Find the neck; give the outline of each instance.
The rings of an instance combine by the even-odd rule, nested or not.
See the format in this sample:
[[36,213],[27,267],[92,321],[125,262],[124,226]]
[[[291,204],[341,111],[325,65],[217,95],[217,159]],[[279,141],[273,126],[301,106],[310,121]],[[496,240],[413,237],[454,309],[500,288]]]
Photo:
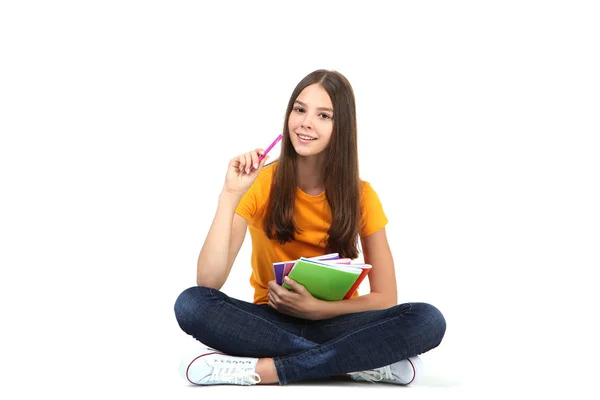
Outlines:
[[325,188],[322,170],[324,162],[324,158],[315,156],[307,157],[298,156],[296,162],[296,178],[297,186],[304,192],[310,195],[317,195],[324,192]]

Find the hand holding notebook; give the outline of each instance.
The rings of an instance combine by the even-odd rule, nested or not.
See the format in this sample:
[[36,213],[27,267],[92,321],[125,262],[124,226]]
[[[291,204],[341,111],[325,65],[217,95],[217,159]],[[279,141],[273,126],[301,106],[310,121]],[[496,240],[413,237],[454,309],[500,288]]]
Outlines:
[[327,255],[310,258],[301,257],[299,260],[287,261],[273,264],[277,283],[288,289],[292,288],[282,281],[286,276],[305,287],[315,298],[330,301],[336,301],[350,298],[357,289],[371,269],[371,265],[354,262],[350,259],[340,259],[338,253],[332,253]]

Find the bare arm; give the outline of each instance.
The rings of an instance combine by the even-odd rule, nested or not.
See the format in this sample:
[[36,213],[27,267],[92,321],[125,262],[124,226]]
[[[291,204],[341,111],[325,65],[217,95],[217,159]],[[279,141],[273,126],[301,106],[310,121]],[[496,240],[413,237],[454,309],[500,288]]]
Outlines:
[[240,199],[236,196],[224,192],[220,196],[216,213],[205,241],[198,258],[197,267],[197,285],[220,289],[223,285],[229,275],[232,266],[243,243],[245,237],[247,226],[247,220],[234,213]]
[[[232,266],[245,238],[247,222],[244,218],[235,213],[236,208],[245,193],[255,180],[267,160],[268,156],[258,163],[258,158],[263,149],[257,149],[236,157],[229,162],[224,188],[220,194],[216,213],[198,258],[197,267],[197,285],[220,289],[229,275]],[[251,170],[251,166],[257,167]]]
[[372,265],[372,269],[367,276],[370,284],[370,293],[365,295],[345,300],[334,302],[323,302],[319,319],[331,318],[339,315],[369,310],[383,309],[391,307],[397,304],[397,288],[394,264],[392,255],[386,235],[385,228],[368,236],[361,238],[365,262]]

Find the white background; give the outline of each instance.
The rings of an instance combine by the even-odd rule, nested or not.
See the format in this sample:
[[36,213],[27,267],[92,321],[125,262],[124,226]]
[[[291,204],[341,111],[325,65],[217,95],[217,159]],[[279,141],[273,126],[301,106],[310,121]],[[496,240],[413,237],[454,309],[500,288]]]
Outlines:
[[[396,265],[400,302],[423,301],[436,305],[447,317],[447,334],[441,346],[423,357],[428,373],[423,385],[403,389],[401,396],[490,397],[502,393],[581,392],[598,375],[597,270],[600,265],[600,170],[598,136],[600,132],[600,15],[592,1],[461,1],[387,2],[320,1],[274,2],[122,1],[3,2],[0,8],[0,239],[2,330],[2,391],[17,388],[10,398],[51,395],[63,398],[156,395],[161,397],[200,396],[209,388],[187,388],[177,374],[180,351],[193,341],[178,328],[172,309],[178,293],[195,283],[195,261],[212,219],[229,158],[256,147],[266,147],[282,129],[286,104],[296,83],[319,67],[338,70],[352,82],[357,100],[361,174],[378,192],[390,221],[387,230]],[[248,238],[223,289],[230,296],[251,300]],[[278,390],[277,396],[345,390],[344,397],[367,397],[376,385],[363,390],[309,386]]]

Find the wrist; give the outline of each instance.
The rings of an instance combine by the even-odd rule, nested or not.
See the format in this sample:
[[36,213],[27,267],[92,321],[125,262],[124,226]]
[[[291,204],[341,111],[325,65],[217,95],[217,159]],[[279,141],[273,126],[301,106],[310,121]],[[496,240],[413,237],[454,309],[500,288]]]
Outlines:
[[218,208],[224,211],[226,210],[229,212],[235,212],[236,209],[242,197],[241,195],[235,195],[235,194],[223,191],[219,196],[218,204]]
[[223,189],[220,194],[219,197],[219,202],[230,203],[236,206],[240,201],[243,196],[244,195],[237,192],[232,192],[226,189]]
[[320,304],[319,302],[316,312],[316,318],[314,319],[320,320],[332,318],[332,306],[334,306],[334,302],[327,301],[323,300],[319,300]]

